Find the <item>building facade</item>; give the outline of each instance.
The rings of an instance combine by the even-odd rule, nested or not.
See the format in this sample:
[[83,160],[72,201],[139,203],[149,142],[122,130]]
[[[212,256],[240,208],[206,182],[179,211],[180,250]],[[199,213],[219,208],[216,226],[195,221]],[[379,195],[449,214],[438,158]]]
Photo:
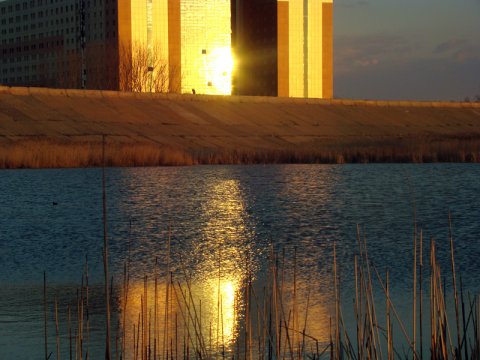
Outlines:
[[228,94],[329,98],[333,94],[332,43],[332,0],[6,0],[0,2],[0,84],[15,85],[103,89],[210,94]]
[[116,68],[118,64],[116,55],[118,46],[117,23],[117,5],[115,0],[10,0],[0,2],[0,83],[15,86],[35,86],[106,89],[117,88],[118,78]]
[[[158,91],[168,90],[173,92],[211,94],[231,94],[231,77],[233,62],[231,51],[231,25],[230,0],[119,0],[119,40],[121,52],[120,60],[126,69],[130,68],[129,62],[135,58],[142,58],[139,53],[145,53],[148,71],[142,89],[148,91],[151,86]],[[122,80],[128,78],[126,86],[132,81],[127,77],[121,76]],[[133,68],[138,68],[140,64],[134,64]]]
[[333,94],[333,0],[235,0],[232,4],[233,21],[232,22],[233,38],[232,42],[236,61],[236,67],[234,75],[234,93],[244,95],[261,95],[293,97],[331,98]]

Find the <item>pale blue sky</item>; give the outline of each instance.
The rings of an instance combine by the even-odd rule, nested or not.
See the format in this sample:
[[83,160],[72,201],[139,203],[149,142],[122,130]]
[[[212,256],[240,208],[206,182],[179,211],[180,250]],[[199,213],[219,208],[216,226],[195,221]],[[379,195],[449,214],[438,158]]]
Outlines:
[[471,98],[480,94],[480,0],[334,0],[334,92],[336,97],[347,98],[435,100],[462,100],[467,96]]

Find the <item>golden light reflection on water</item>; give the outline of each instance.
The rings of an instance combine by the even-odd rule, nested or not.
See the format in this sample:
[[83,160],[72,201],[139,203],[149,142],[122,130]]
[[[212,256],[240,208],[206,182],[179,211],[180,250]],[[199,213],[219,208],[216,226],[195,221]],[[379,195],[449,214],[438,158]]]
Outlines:
[[[330,322],[334,308],[331,300],[333,295],[331,290],[325,288],[322,292],[310,291],[305,293],[301,286],[297,287],[292,283],[281,282],[265,284],[250,284],[247,291],[245,285],[227,281],[220,281],[213,277],[206,282],[176,283],[155,282],[151,279],[145,283],[137,282],[130,284],[126,303],[124,296],[120,301],[120,312],[121,333],[125,333],[125,358],[133,358],[142,354],[155,353],[161,358],[171,357],[176,358],[197,354],[210,358],[221,353],[243,355],[247,353],[256,354],[267,351],[269,346],[281,356],[301,346],[306,346],[305,351],[312,354],[318,349],[322,350],[329,341],[331,332]],[[122,344],[122,335],[118,343]]]
[[[285,260],[257,254],[254,225],[248,214],[246,202],[241,183],[234,179],[216,179],[202,183],[198,191],[201,201],[197,202],[198,210],[199,237],[180,245],[185,246],[181,259],[172,259],[172,268],[176,270],[172,278],[160,277],[155,287],[154,271],[150,271],[146,282],[140,281],[142,274],[132,274],[127,300],[119,296],[121,328],[126,340],[125,352],[128,357],[136,351],[154,352],[163,358],[169,354],[176,358],[189,354],[199,353],[204,357],[212,357],[223,352],[237,355],[254,352],[278,351],[281,355],[290,351],[286,345],[289,340],[294,347],[301,346],[305,340],[306,352],[314,353],[318,343],[321,348],[330,341],[330,320],[334,313],[331,279],[323,278],[315,265],[324,254],[324,249],[315,246],[311,239],[306,239],[301,258],[308,258],[307,267],[294,267],[290,253]],[[293,200],[308,205],[308,191],[300,191]],[[158,269],[158,273],[169,273],[164,269]],[[272,271],[276,272],[277,280],[273,280]]]
[[126,302],[123,296],[120,300],[122,326],[122,330],[125,334],[125,354],[133,354],[137,348],[164,354],[184,353],[191,350],[203,352],[207,355],[224,351],[231,351],[240,331],[240,311],[243,307],[241,293],[241,287],[245,280],[247,271],[246,256],[253,235],[248,231],[245,207],[238,181],[232,180],[213,182],[205,191],[199,215],[203,225],[201,238],[192,241],[190,253],[182,255],[180,269],[173,281],[157,280],[157,287],[152,276],[144,282],[138,280],[138,275],[132,274],[134,279],[129,287]]
[[120,300],[120,314],[119,319],[125,338],[124,354],[129,358],[142,353],[155,353],[160,356],[170,354],[176,359],[188,352],[192,355],[199,352],[209,356],[215,353],[231,350],[238,334],[238,313],[237,284],[227,281],[220,282],[214,278],[206,282],[178,283],[156,282],[152,279],[145,282],[134,282],[129,285],[127,300],[122,296]]

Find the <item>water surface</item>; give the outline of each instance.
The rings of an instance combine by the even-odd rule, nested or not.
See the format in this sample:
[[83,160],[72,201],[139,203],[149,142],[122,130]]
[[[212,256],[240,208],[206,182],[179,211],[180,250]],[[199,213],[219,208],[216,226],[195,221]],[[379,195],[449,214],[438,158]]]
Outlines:
[[[192,294],[202,300],[204,338],[217,340],[222,326],[224,343],[233,348],[242,332],[240,309],[245,309],[245,294],[239,293],[248,277],[258,284],[267,283],[273,260],[283,271],[286,298],[300,308],[309,300],[308,333],[323,342],[329,342],[329,324],[334,297],[332,288],[333,248],[336,244],[343,301],[349,306],[353,297],[353,256],[358,253],[357,230],[366,238],[371,262],[384,274],[389,269],[393,294],[399,299],[398,309],[408,312],[411,290],[414,222],[423,232],[426,250],[430,239],[436,239],[439,260],[446,273],[449,268],[449,212],[455,241],[457,266],[466,290],[477,294],[480,290],[480,266],[477,260],[480,253],[480,168],[475,165],[462,164],[396,165],[320,165],[214,166],[107,169],[107,210],[110,269],[115,288],[122,284],[124,264],[128,261],[130,269],[130,302],[126,308],[120,291],[114,293],[114,323],[121,327],[122,314],[127,314],[127,331],[137,322],[143,296],[152,305],[153,279],[157,276],[162,290],[157,289],[159,305],[175,295],[164,285],[170,271],[184,287],[189,281]],[[43,272],[47,275],[49,309],[53,309],[54,296],[58,298],[62,352],[68,357],[67,313],[69,304],[74,312],[87,258],[90,290],[90,328],[89,352],[95,358],[103,352],[104,307],[102,299],[103,268],[102,261],[103,239],[101,169],[59,169],[55,170],[17,170],[0,172],[0,285],[0,358],[39,359],[43,357]],[[49,314],[50,350],[55,351],[55,330],[52,310]],[[180,310],[172,307],[169,312],[171,328],[175,312],[180,318]],[[223,306],[220,322],[219,298]],[[297,295],[293,299],[293,286]]]

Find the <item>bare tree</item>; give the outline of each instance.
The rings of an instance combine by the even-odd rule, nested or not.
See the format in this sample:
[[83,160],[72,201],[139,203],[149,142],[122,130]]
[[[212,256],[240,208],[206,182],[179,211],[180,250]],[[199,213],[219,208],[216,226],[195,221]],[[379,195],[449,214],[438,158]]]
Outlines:
[[147,44],[134,43],[128,46],[122,45],[119,52],[120,61],[119,62],[119,88],[124,91],[141,92],[167,92],[172,90],[168,83],[173,70],[169,66],[168,61],[161,56],[160,48],[157,44],[148,49]]

